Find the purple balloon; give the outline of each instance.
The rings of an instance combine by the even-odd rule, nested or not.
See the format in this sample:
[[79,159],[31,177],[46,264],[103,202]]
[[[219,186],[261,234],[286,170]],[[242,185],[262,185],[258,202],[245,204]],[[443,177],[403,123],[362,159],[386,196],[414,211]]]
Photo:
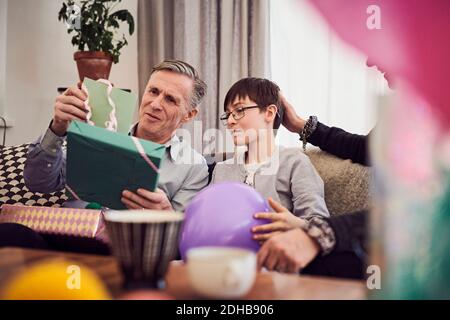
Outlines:
[[209,186],[196,195],[186,209],[185,214],[185,219],[181,236],[180,245],[180,250],[183,260],[186,260],[186,251],[194,247],[211,246],[224,246],[244,248],[252,250],[256,252],[260,247],[259,243],[253,239],[252,227],[268,223],[268,220],[256,219],[252,216],[257,212],[267,212],[272,211],[267,202],[256,190],[249,186],[242,183],[230,182],[224,182]]

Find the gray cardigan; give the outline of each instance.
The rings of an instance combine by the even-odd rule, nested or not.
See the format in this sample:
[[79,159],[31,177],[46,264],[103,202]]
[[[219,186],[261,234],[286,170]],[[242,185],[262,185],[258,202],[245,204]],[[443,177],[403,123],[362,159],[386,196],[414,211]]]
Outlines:
[[[314,216],[325,217],[329,217],[329,213],[324,198],[324,184],[308,157],[298,148],[287,148],[279,146],[276,150],[270,161],[258,169],[255,174],[253,186],[265,198],[271,197],[282,204],[286,208],[295,215],[307,219]],[[245,182],[248,173],[245,168],[244,161],[242,156],[237,156],[226,161],[218,163],[214,169],[211,183],[217,183],[226,181]]]

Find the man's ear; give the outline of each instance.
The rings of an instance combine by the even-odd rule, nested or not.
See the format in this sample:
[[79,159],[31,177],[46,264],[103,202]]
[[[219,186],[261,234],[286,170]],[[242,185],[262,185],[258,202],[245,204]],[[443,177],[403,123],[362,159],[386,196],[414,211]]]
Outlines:
[[266,108],[265,118],[266,116],[266,121],[270,122],[275,120],[275,118],[277,114],[278,109],[276,105],[272,104]]
[[198,112],[198,107],[194,107],[196,108],[193,108],[189,111],[187,113],[183,119],[182,122],[185,123],[190,121],[197,116]]

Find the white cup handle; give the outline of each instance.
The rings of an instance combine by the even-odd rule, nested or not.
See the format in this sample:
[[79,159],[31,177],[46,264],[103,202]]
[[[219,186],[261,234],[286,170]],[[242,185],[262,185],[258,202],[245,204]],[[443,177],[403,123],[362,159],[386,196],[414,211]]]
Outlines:
[[234,289],[238,288],[240,284],[239,281],[240,267],[239,263],[234,262],[230,262],[227,266],[225,270],[225,276],[224,274],[223,284],[225,288],[230,289]]

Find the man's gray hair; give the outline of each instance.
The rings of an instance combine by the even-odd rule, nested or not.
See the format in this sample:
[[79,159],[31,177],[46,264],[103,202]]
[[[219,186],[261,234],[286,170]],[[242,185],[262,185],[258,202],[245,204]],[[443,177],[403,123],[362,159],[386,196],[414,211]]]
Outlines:
[[207,86],[205,82],[199,78],[198,74],[194,67],[187,63],[183,61],[177,60],[164,60],[164,61],[153,67],[151,74],[158,71],[169,71],[174,72],[185,75],[192,79],[194,83],[193,92],[190,98],[190,104],[193,109],[199,105],[206,94]]

